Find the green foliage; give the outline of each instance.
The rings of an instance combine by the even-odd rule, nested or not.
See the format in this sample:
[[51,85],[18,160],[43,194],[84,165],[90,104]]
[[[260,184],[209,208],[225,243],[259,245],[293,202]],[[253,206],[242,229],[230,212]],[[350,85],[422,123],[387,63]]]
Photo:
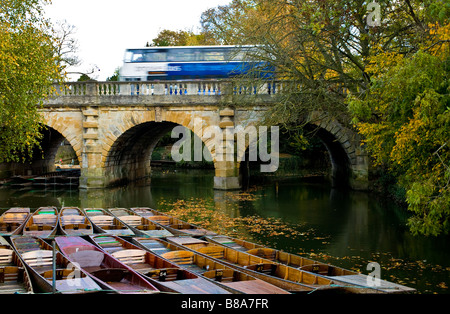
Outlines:
[[[258,60],[270,62],[274,66],[276,78],[290,83],[284,85],[277,95],[278,101],[277,105],[271,107],[266,116],[265,124],[295,124],[308,123],[309,114],[313,111],[323,112],[338,119],[347,124],[347,97],[349,92],[359,97],[370,89],[373,66],[371,57],[382,51],[391,51],[395,54],[407,55],[417,51],[424,33],[425,20],[422,12],[428,7],[420,1],[378,1],[383,22],[381,26],[369,27],[367,21],[367,1],[352,0],[340,1],[323,0],[303,1],[275,0],[233,0],[230,4],[206,11],[202,16],[203,31],[220,43],[246,45],[258,45],[258,49],[251,57]],[[254,81],[255,73],[250,73],[246,79]],[[256,67],[253,72],[262,71]]]
[[20,1],[16,0],[5,0],[0,3],[0,162],[23,161],[32,155],[34,147],[39,144],[41,121],[38,109],[44,98],[48,95],[53,81],[60,78],[59,62],[55,56],[54,38],[48,33],[49,25],[42,15],[42,7],[49,1],[33,0]]
[[106,81],[117,81],[119,80],[120,72],[120,67],[117,67],[114,72],[114,74],[106,79]]
[[164,29],[158,33],[158,36],[152,40],[152,43],[147,43],[146,47],[147,46],[188,46],[205,45],[212,43],[207,41],[205,34],[196,34],[191,31],[182,31],[184,30],[175,31]]
[[80,82],[92,81],[92,78],[86,74],[84,72],[83,75],[82,73],[77,81]]
[[[298,1],[278,0],[233,0],[230,4],[206,11],[202,17],[203,31],[220,43],[229,44],[258,44],[258,50],[253,57],[275,65],[277,79],[284,81],[283,89],[276,95],[278,102],[268,112],[265,123],[299,126],[308,123],[310,112],[321,112],[332,116],[350,127],[355,127],[364,137],[364,143],[377,165],[381,166],[392,174],[400,186],[397,195],[405,193],[409,208],[415,214],[410,224],[412,231],[419,234],[435,235],[448,231],[449,204],[450,130],[449,77],[449,0],[413,0],[397,1],[379,0],[381,24],[375,27],[367,24],[368,1],[356,0],[335,1],[327,0]],[[294,147],[301,148],[301,137],[292,143]],[[247,79],[256,77],[252,72]]]
[[386,166],[396,176],[401,187],[405,188],[408,207],[414,214],[409,223],[414,234],[437,235],[450,232],[450,204],[450,98],[449,55],[443,59],[420,50],[411,57],[404,59],[381,75],[373,79],[373,85],[365,98],[352,98],[349,107],[357,123],[359,131],[364,137],[369,151],[377,164]]

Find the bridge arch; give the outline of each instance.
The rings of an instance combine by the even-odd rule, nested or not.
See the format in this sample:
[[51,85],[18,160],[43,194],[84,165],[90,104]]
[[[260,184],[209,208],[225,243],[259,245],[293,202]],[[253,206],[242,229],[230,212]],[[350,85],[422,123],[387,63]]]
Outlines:
[[[325,114],[320,116],[316,114],[311,114],[308,121],[304,126],[304,131],[315,136],[322,142],[328,153],[331,164],[331,169],[330,180],[333,187],[349,187],[356,190],[364,190],[368,189],[368,185],[369,159],[367,154],[361,146],[361,141],[358,135],[353,131],[347,128],[336,119]],[[249,151],[252,141],[249,136],[244,145],[238,153],[238,160],[240,164],[240,174],[245,177],[249,174],[248,170]],[[257,137],[253,137],[253,145],[256,144]],[[246,127],[250,127],[253,125],[248,125]],[[268,129],[269,134],[271,129]]]
[[42,137],[40,141],[40,148],[35,148],[31,157],[27,159],[27,161],[23,163],[15,163],[13,162],[2,165],[3,171],[12,175],[34,175],[32,176],[40,175],[55,171],[55,161],[57,153],[62,144],[67,138],[57,130],[47,125],[42,125],[41,134],[42,132]]
[[331,166],[330,180],[333,187],[350,187],[351,185],[350,181],[351,175],[351,166],[350,157],[348,152],[343,145],[343,142],[336,138],[335,135],[328,130],[319,126],[311,124],[307,124],[304,128],[305,131],[312,134],[318,138],[322,143],[326,149],[330,158]]
[[309,123],[306,128],[312,132],[316,132],[317,136],[322,140],[329,153],[332,165],[332,181],[334,186],[341,186],[344,184],[355,190],[367,190],[369,187],[369,165],[370,163],[368,154],[362,145],[361,137],[357,133],[346,126],[337,119],[327,114],[314,112],[309,117]]
[[116,129],[107,133],[108,144],[103,146],[102,162],[101,166],[104,170],[106,186],[117,185],[132,181],[150,181],[152,154],[157,144],[163,136],[170,132],[177,126],[182,126],[189,130],[202,141],[209,151],[212,157],[214,154],[214,143],[208,138],[204,138],[204,130],[209,127],[206,119],[201,119],[197,114],[193,120],[189,118],[192,114],[185,112],[182,114],[176,112],[173,114],[166,114],[164,119],[151,116],[145,117],[141,115],[132,115],[125,119],[125,123],[113,126]]
[[77,157],[80,166],[82,162],[82,153],[81,136],[82,132],[81,123],[73,123],[73,120],[66,120],[64,116],[58,115],[57,113],[45,112],[43,116],[45,123],[44,127],[57,132],[62,136],[62,140],[66,140],[70,144],[74,151]]

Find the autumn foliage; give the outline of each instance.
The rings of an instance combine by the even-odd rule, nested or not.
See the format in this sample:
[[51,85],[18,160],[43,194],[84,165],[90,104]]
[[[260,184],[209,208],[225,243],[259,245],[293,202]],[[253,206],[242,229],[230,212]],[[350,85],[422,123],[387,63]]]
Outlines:
[[[376,168],[394,178],[397,185],[406,191],[406,202],[413,215],[409,223],[412,231],[417,234],[436,235],[450,232],[450,132],[449,75],[450,47],[449,26],[450,4],[443,0],[367,1],[357,0],[335,1],[327,0],[305,1],[270,0],[233,0],[230,4],[206,11],[202,17],[203,31],[219,43],[234,44],[257,44],[260,48],[257,57],[274,64],[278,79],[295,82],[295,88],[283,90],[277,104],[267,113],[266,122],[297,126],[308,123],[308,112],[315,111],[327,113],[359,132],[364,138],[363,145],[372,157]],[[377,13],[377,23],[369,23],[369,18]],[[370,12],[374,7],[378,12]]]
[[47,0],[2,0],[0,6],[0,162],[7,162],[11,161],[22,162],[32,155],[34,148],[38,145],[41,134],[41,120],[38,113],[38,109],[43,100],[48,94],[51,84],[60,77],[61,73],[55,51],[54,40],[50,32],[50,25],[42,16],[43,5],[47,3]]
[[399,184],[406,189],[406,200],[410,209],[414,214],[409,223],[413,232],[428,235],[436,235],[449,232],[450,228],[450,131],[449,65],[450,57],[449,51],[450,25],[433,24],[428,26],[429,36],[418,51],[408,57],[390,52],[382,52],[373,58],[372,85],[367,94],[362,97],[349,97],[349,107],[354,117],[355,124],[365,139],[365,143],[376,164],[395,174]]

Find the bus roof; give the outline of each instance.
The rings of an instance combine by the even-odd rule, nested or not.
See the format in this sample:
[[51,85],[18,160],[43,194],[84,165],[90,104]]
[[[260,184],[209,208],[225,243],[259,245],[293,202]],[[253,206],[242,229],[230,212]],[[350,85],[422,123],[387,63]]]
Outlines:
[[219,48],[247,48],[256,47],[256,45],[250,46],[252,45],[210,45],[208,46],[161,46],[149,47],[133,48],[129,48],[125,49],[128,51],[131,50],[147,50],[166,49],[192,49],[197,48],[195,49]]

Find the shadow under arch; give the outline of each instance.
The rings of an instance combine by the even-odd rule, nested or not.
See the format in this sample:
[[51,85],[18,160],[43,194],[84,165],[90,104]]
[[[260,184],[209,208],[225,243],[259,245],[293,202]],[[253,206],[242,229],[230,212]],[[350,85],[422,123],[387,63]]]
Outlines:
[[[44,124],[41,129],[42,137],[40,141],[40,148],[36,147],[34,149],[31,158],[28,158],[26,162],[22,163],[8,163],[7,166],[11,175],[26,176],[31,175],[35,176],[44,174],[55,171],[55,161],[57,153],[63,142],[68,140],[58,130]],[[79,161],[78,155],[77,157],[78,161]]]
[[323,143],[328,152],[330,158],[331,164],[331,176],[330,181],[333,188],[350,188],[351,166],[350,159],[346,151],[339,141],[332,133],[325,129],[311,124],[306,124],[304,128],[305,132],[308,132],[310,135],[315,136]]
[[[320,140],[327,152],[330,160],[331,169],[329,177],[329,181],[333,188],[345,188],[343,189],[351,188],[350,180],[351,176],[351,166],[350,159],[346,151],[338,139],[330,132],[328,130],[314,124],[307,123],[303,128],[304,133],[308,134],[309,137],[314,136]],[[240,159],[240,176],[244,187],[249,185],[250,171],[250,163],[253,163],[253,166],[265,163],[259,159],[250,161],[250,156],[249,151],[251,147],[249,138],[246,142],[246,148]],[[252,143],[255,145],[259,148],[259,144]]]
[[[139,124],[129,129],[119,136],[112,145],[106,156],[104,164],[104,168],[106,179],[106,186],[113,186],[124,185],[130,182],[139,182],[143,184],[150,184],[151,180],[151,164],[153,152],[159,141],[176,127],[180,126],[185,128],[191,132],[190,128],[186,127],[174,122],[165,121],[159,122],[152,121]],[[193,131],[192,135],[197,136]]]

